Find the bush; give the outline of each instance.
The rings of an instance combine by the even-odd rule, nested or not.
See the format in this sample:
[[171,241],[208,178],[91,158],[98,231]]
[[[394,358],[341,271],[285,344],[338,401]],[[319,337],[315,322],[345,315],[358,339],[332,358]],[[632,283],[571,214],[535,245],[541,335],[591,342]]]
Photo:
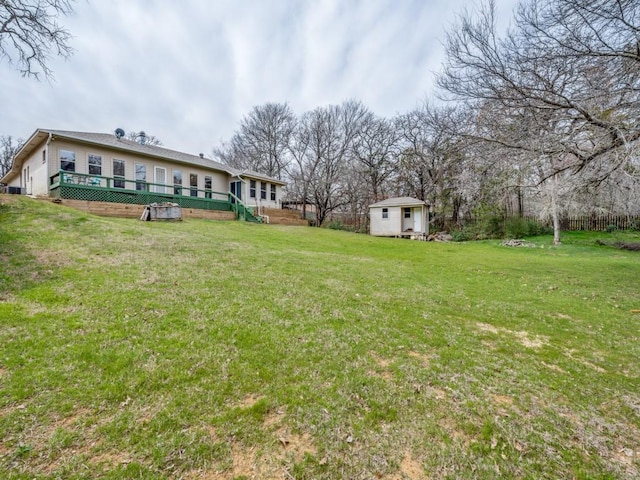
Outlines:
[[336,230],[347,230],[347,228],[343,225],[341,221],[336,219],[337,220],[333,220],[327,224],[326,228]]
[[469,240],[468,236],[465,232],[464,230],[459,230],[455,231],[451,231],[452,241],[456,242],[460,242]]
[[504,234],[504,222],[502,216],[492,215],[489,215],[478,218],[475,222],[464,226],[463,231],[468,240],[482,240],[494,238],[502,238]]
[[535,220],[518,217],[513,217],[506,220],[505,225],[505,238],[519,238],[537,236],[546,233],[546,229],[538,224]]
[[612,233],[617,230],[618,230],[618,226],[614,224],[611,224],[606,226],[606,230],[608,233]]

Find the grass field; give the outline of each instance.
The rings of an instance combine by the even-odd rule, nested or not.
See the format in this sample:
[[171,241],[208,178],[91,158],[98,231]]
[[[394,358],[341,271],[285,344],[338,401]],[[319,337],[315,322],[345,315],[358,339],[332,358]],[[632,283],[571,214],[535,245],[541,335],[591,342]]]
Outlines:
[[0,479],[148,478],[219,479],[318,479],[525,478],[628,479],[640,477],[640,314],[631,312],[640,308],[640,254],[595,244],[595,239],[640,241],[638,233],[566,234],[560,247],[551,246],[551,237],[531,239],[537,248],[508,248],[496,241],[438,244],[372,237],[330,230],[194,220],[172,223],[100,218],[28,198],[0,196]]

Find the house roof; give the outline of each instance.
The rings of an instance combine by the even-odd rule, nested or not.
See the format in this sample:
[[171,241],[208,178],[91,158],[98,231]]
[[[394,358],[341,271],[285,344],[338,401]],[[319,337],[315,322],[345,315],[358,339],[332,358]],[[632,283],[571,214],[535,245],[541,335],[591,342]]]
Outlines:
[[421,200],[411,197],[392,197],[394,198],[389,198],[370,205],[368,206],[372,208],[398,206],[402,207],[415,206],[427,206],[428,204]]
[[118,138],[113,134],[70,131],[47,129],[37,129],[33,134],[15,155],[12,169],[0,181],[19,173],[23,162],[47,137],[67,139],[89,144],[96,145],[143,155],[212,169],[227,173],[233,176],[241,175],[284,185],[287,183],[256,172],[245,172],[204,157],[181,152],[154,145],[143,144],[122,138]]
[[273,178],[261,173],[251,170],[240,170],[227,166],[226,167],[227,171],[229,171],[233,176],[246,177],[253,179],[269,181],[269,182],[284,185],[286,185],[286,182]]

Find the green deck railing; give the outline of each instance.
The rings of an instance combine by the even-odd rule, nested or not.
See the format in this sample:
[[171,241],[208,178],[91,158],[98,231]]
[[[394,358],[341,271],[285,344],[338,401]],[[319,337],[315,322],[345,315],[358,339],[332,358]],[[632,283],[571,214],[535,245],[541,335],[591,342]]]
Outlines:
[[262,223],[263,221],[262,217],[255,214],[252,208],[246,206],[235,194],[229,193],[231,199],[232,209],[236,214],[236,219],[256,223]]
[[144,205],[152,203],[170,202],[175,203],[184,208],[225,211],[234,211],[237,219],[253,222],[260,222],[261,218],[254,216],[252,211],[247,207],[234,195],[229,192],[219,192],[178,185],[159,184],[122,178],[83,174],[74,172],[61,171],[50,177],[50,192],[51,196],[63,199],[68,199]]

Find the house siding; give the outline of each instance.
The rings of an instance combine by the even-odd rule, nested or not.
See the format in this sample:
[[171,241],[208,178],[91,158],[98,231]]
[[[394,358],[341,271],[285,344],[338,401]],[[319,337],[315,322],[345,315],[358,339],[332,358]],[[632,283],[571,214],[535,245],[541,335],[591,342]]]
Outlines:
[[[158,167],[166,169],[166,184],[173,187],[173,171],[178,170],[182,172],[182,186],[184,195],[189,195],[190,181],[189,183],[190,174],[196,174],[198,178],[198,189],[204,190],[204,176],[212,176],[212,191],[226,193],[229,187],[227,173],[169,161],[134,154],[127,152],[73,142],[65,139],[52,142],[49,149],[51,169],[54,173],[60,170],[60,152],[63,150],[74,151],[76,160],[75,171],[82,174],[88,174],[88,154],[98,155],[102,157],[102,176],[113,177],[113,160],[116,159],[125,161],[125,189],[135,190],[135,164],[141,164],[146,166],[146,181],[154,184],[154,169]],[[197,196],[204,197],[204,192],[200,191]]]
[[[415,233],[428,233],[427,214],[425,207],[412,205],[402,205],[398,206],[390,205],[383,205],[381,206],[370,206],[370,234],[374,236],[411,236]],[[404,218],[404,208],[410,208],[411,214],[410,218]],[[382,219],[382,209],[388,209],[388,219]]]
[[42,153],[45,149],[45,144],[41,143],[23,163],[19,174],[14,177],[8,182],[8,186],[24,188],[23,192],[29,195],[44,196],[48,196],[48,171],[46,162],[42,164]]
[[[269,182],[265,180],[256,179],[249,177],[243,177],[242,190],[243,198],[242,196],[242,201],[248,206],[259,208],[280,208],[283,195],[283,190],[282,185]],[[267,198],[263,200],[260,197],[260,183],[264,181],[267,185]],[[256,180],[256,198],[250,198],[250,180]],[[271,185],[276,185],[276,197],[275,201],[271,201]]]
[[[402,230],[401,225],[402,218],[401,213],[401,207],[375,207],[370,209],[370,231],[371,235],[380,236],[394,236],[400,234]],[[382,219],[382,212],[383,208],[387,208],[389,214],[387,219]]]

